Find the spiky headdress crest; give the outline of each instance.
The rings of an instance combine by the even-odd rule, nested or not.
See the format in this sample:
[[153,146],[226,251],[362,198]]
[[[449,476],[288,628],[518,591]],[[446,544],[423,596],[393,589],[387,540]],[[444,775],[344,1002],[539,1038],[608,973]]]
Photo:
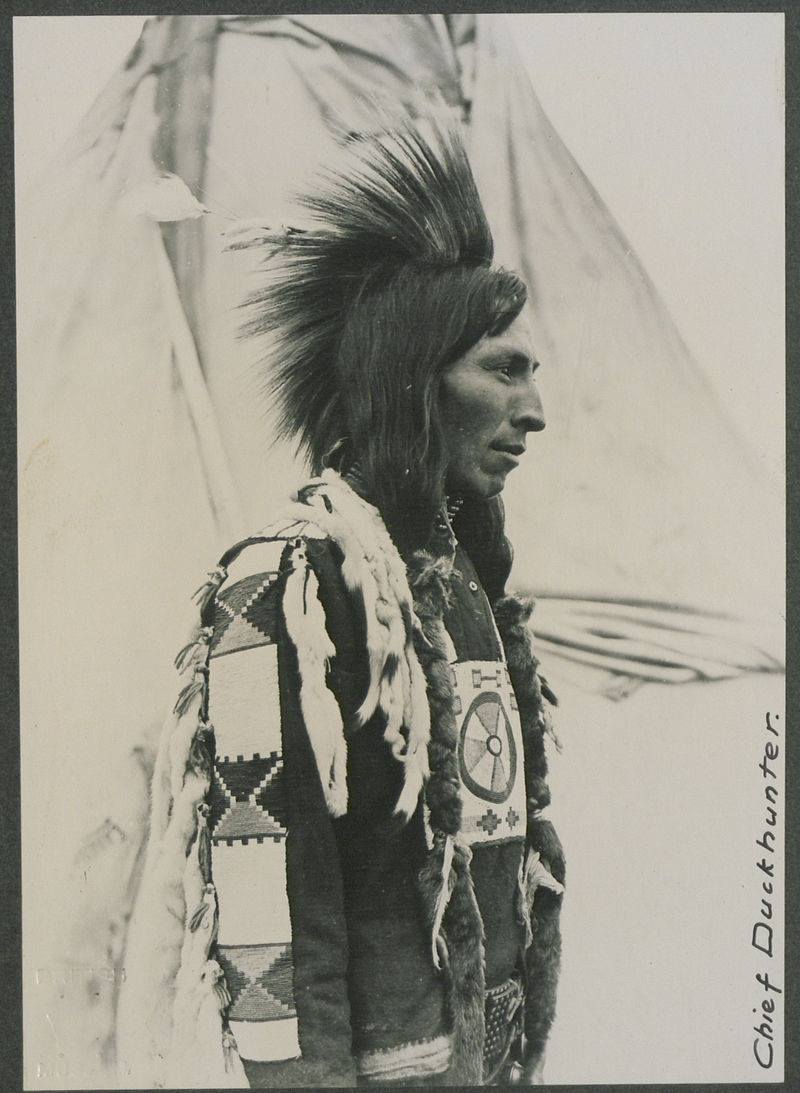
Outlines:
[[278,230],[252,230],[249,238],[232,246],[265,246],[266,282],[245,301],[250,315],[244,333],[271,336],[267,387],[279,410],[278,429],[282,435],[295,438],[317,467],[347,427],[346,391],[348,378],[337,364],[337,349],[354,303],[369,291],[389,284],[401,272],[411,268],[442,269],[460,264],[490,265],[493,253],[493,241],[459,130],[455,124],[427,116],[422,122],[406,119],[385,124],[375,133],[350,135],[337,157],[320,170],[309,189],[295,197],[307,217],[301,224]]

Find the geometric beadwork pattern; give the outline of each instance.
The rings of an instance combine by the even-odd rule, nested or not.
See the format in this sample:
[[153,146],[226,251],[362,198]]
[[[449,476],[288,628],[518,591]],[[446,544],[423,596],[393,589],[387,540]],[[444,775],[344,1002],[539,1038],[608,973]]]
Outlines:
[[264,572],[245,577],[229,587],[223,586],[217,595],[213,622],[214,634],[210,646],[210,657],[218,657],[242,649],[275,642],[277,631],[278,594],[277,585],[278,574],[274,572]]
[[499,814],[489,806],[474,822],[475,828],[484,832],[491,837],[505,822],[509,832],[523,835],[522,819],[519,813],[513,808],[508,809],[504,816]]
[[495,830],[499,827],[501,822],[499,817],[492,808],[488,808],[477,821],[477,826],[483,830],[489,835],[493,835]]
[[232,1000],[228,1015],[231,1020],[258,1022],[280,1020],[295,1016],[293,981],[292,947],[290,943],[279,943],[241,946],[218,946],[216,951]]
[[[480,667],[472,668],[471,673],[472,689],[477,690],[495,687],[504,692],[508,699],[510,707],[514,710],[518,709],[515,694],[511,685],[510,675],[506,666],[503,662],[481,662]],[[457,685],[457,676],[454,666],[457,662],[455,658],[450,661],[451,667],[451,679],[454,689],[454,712],[457,716],[462,713],[462,702]]]
[[502,682],[504,674],[507,670],[501,662],[496,662],[488,672],[485,666],[478,667],[472,669],[472,678],[473,686],[477,688],[481,687],[485,683],[500,686]]
[[233,1000],[227,1016],[238,1032],[244,1058],[265,1061],[295,1057],[299,1052],[292,986],[291,923],[286,883],[286,801],[280,718],[280,686],[277,645],[280,604],[276,570],[286,543],[250,544],[232,564],[230,576],[216,592],[208,680],[208,717],[214,727],[216,751],[208,800],[212,874],[219,906],[219,930],[216,953]]
[[484,1081],[491,1079],[496,1071],[504,1062],[510,1046],[522,1030],[521,1025],[523,994],[521,984],[517,979],[513,978],[504,983],[487,991],[485,997],[485,1031],[483,1061],[484,1067],[483,1073]]
[[450,664],[458,729],[458,757],[462,804],[462,830],[470,844],[493,842],[524,838],[526,809],[520,721],[509,674],[504,661],[457,661]]
[[474,700],[462,723],[459,753],[461,779],[475,795],[485,800],[499,803],[505,801],[513,789],[517,763],[516,749],[509,719],[504,710],[500,697],[494,692],[483,692]]
[[208,798],[210,809],[208,821],[213,843],[240,841],[246,845],[250,839],[260,843],[265,837],[278,841],[286,836],[285,794],[282,758],[276,751],[264,757],[257,753],[246,759],[241,755],[234,759],[217,757],[214,764],[211,789]]

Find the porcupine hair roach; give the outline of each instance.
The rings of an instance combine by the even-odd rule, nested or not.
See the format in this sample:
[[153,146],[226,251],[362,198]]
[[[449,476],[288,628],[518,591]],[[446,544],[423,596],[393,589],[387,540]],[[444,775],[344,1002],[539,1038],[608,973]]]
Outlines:
[[337,161],[323,168],[309,188],[295,198],[307,218],[301,230],[288,229],[280,248],[269,248],[265,283],[248,297],[246,332],[271,338],[266,385],[279,410],[279,434],[295,440],[316,473],[326,464],[342,469],[357,461],[362,482],[401,547],[409,550],[423,543],[443,499],[446,465],[438,402],[442,372],[485,335],[500,334],[520,312],[526,300],[526,287],[514,273],[492,267],[493,240],[457,125],[428,116],[421,122],[406,118],[373,133],[350,135]]

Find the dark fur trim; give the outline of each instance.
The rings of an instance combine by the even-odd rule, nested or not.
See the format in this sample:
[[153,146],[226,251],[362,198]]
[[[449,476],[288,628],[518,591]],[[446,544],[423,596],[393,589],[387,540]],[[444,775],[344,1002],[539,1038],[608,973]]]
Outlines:
[[481,1085],[485,1034],[484,987],[485,956],[483,926],[474,892],[469,866],[470,852],[467,847],[457,846],[453,864],[458,878],[444,917],[444,931],[448,945],[453,1046],[453,1058],[446,1076],[447,1085]]
[[542,860],[555,879],[564,885],[565,879],[565,864],[563,851],[560,841],[553,825],[550,821],[542,819],[535,819],[529,824],[528,835],[528,842],[531,847],[540,853]]
[[[453,688],[445,644],[442,616],[449,601],[450,562],[419,551],[409,560],[408,577],[423,634],[415,637],[416,652],[425,673],[431,714],[430,777],[425,791],[432,831],[455,836],[460,829],[461,807]],[[453,864],[454,884],[443,922],[448,980],[448,1000],[454,1047],[452,1063],[441,1085],[479,1085],[482,1081],[484,1026],[484,962],[483,927],[471,880],[469,848],[456,845]],[[551,823],[540,818],[540,812],[549,802],[544,736],[543,698],[528,626],[532,602],[508,596],[497,603],[495,613],[520,713],[525,755],[528,814],[527,838],[556,878],[563,883],[565,870],[562,849]],[[532,940],[526,954],[527,990],[525,1022],[529,1059],[540,1057],[555,1014],[556,989],[560,964],[560,897],[540,887],[531,920]],[[428,925],[432,926],[435,906],[441,885],[443,841],[439,839],[420,870],[419,884]]]
[[[471,852],[467,846],[456,845],[453,866],[455,881],[444,918],[445,951],[441,952],[444,970],[448,980],[447,1000],[453,1047],[452,1060],[447,1072],[441,1077],[439,1085],[481,1085],[485,1031],[484,1002],[484,971],[485,963],[483,927],[472,883],[469,866]],[[433,912],[440,886],[443,846],[438,843],[428,855],[419,875],[419,885],[428,926],[432,925]]]
[[[547,766],[544,744],[544,726],[543,689],[537,672],[538,662],[533,652],[529,621],[534,604],[527,598],[506,597],[496,604],[494,610],[519,708],[524,746],[528,819],[527,824],[527,840],[529,845],[540,853],[543,862],[555,878],[563,884],[565,879],[565,865],[562,847],[552,824],[540,818],[539,812],[549,804],[550,795],[546,780]],[[560,912],[562,897],[541,886],[536,891],[531,918],[532,941],[526,952],[526,980],[525,1028],[528,1061],[537,1060],[542,1054],[555,1014],[561,951]]]
[[407,567],[409,584],[420,619],[424,613],[428,617],[442,617],[451,600],[451,583],[453,576],[453,567],[451,562],[443,557],[436,557],[425,551],[420,550],[414,553],[410,559]]
[[557,982],[559,977],[561,952],[560,913],[562,897],[544,888],[539,888],[536,894],[531,922],[533,933],[533,940],[526,953],[527,990],[525,1009],[525,1026],[527,1060],[531,1061],[541,1058],[556,1011]]
[[[419,551],[408,562],[409,581],[423,636],[416,635],[415,647],[426,678],[431,717],[431,737],[429,747],[430,777],[425,791],[432,831],[455,837],[460,829],[462,809],[457,754],[457,728],[454,713],[454,694],[444,638],[442,615],[449,601],[449,586],[453,566],[447,561]],[[443,921],[448,981],[448,1004],[454,1050],[450,1068],[440,1081],[444,1085],[472,1085],[481,1083],[484,1036],[484,962],[483,927],[472,884],[469,866],[471,854],[467,847],[455,845],[452,872],[455,880]],[[441,887],[444,840],[438,839],[419,873],[419,884],[429,928],[433,926],[434,910]]]
[[550,803],[550,793],[546,782],[547,764],[544,746],[544,719],[542,690],[537,672],[538,662],[533,652],[528,623],[533,610],[533,602],[528,598],[509,596],[497,602],[494,611],[519,709],[523,735],[529,832],[531,823],[535,816]]
[[524,596],[508,595],[497,601],[493,606],[493,610],[498,626],[502,633],[510,637],[522,636],[526,629],[532,615],[535,605],[532,597]]
[[430,812],[430,824],[433,830],[454,836],[459,832],[462,812],[457,754],[457,727],[454,712],[454,693],[445,644],[442,616],[449,599],[449,582],[452,576],[452,565],[443,558],[435,558],[421,551],[411,556],[407,569],[416,611],[422,627],[422,636],[415,634],[415,649],[426,678],[431,720],[429,751],[430,776],[426,788],[426,799]]

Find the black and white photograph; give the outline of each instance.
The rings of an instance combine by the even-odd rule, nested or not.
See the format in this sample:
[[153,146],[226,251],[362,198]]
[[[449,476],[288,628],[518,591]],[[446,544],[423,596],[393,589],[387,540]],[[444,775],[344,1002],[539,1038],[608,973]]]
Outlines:
[[23,15],[13,18],[20,632],[23,1088],[33,1090],[782,1083],[785,1078],[785,373],[784,16],[781,11],[320,14],[264,3],[258,15]]

